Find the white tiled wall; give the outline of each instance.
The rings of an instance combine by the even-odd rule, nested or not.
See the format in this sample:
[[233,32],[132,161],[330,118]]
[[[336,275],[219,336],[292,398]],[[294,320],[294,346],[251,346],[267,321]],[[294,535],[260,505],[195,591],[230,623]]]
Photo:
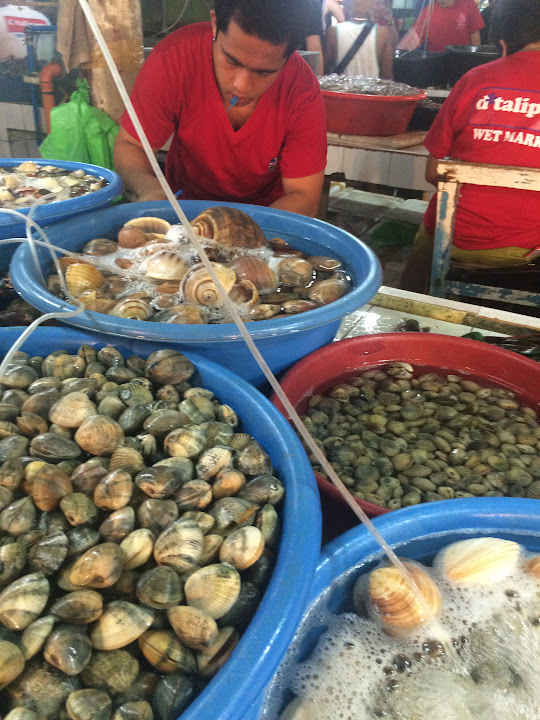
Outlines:
[[[34,157],[39,156],[38,147],[35,141],[31,139],[24,139],[18,140],[10,145],[8,130],[20,130],[35,133],[35,128],[33,110],[32,106],[28,104],[22,104],[6,103],[4,102],[0,104],[0,157]],[[44,128],[44,117],[42,107],[40,110],[41,127]]]

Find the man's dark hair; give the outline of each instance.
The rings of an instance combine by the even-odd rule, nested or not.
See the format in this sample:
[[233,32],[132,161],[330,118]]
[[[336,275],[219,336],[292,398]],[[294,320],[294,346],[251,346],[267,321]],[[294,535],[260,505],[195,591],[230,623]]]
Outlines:
[[540,41],[540,0],[497,0],[492,18],[490,35],[493,41],[505,40],[508,50],[508,54],[512,54],[521,50],[526,46],[531,43]]
[[256,36],[274,45],[287,44],[285,53],[287,57],[295,51],[306,36],[306,21],[309,16],[309,0],[215,0],[214,8],[216,16],[217,30],[223,32],[227,31],[230,21],[234,20],[245,33]]

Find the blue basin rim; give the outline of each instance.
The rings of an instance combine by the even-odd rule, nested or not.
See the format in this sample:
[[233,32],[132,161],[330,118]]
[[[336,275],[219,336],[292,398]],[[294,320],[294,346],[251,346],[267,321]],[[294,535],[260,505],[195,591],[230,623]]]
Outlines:
[[[246,429],[263,445],[277,467],[277,472],[286,479],[286,492],[282,515],[282,543],[272,578],[255,615],[227,663],[211,681],[210,686],[201,693],[181,716],[181,720],[239,720],[246,708],[260,693],[277,668],[290,643],[305,609],[311,583],[320,552],[321,522],[320,501],[312,469],[300,442],[283,416],[261,393],[235,374],[211,361],[189,352],[184,352],[197,368],[201,383],[213,391],[222,402],[232,405],[238,412]],[[56,349],[64,348],[73,353],[82,343],[102,347],[105,343],[95,339],[90,333],[63,327],[39,327],[20,349],[44,356]],[[4,354],[26,328],[0,328],[0,354]],[[114,344],[126,356],[132,355],[129,338]]]
[[[278,337],[315,328],[339,319],[368,302],[377,293],[381,280],[381,269],[375,254],[353,235],[321,221],[292,213],[264,207],[231,203],[219,203],[219,205],[240,208],[255,219],[263,228],[267,236],[293,235],[300,249],[321,255],[321,242],[326,245],[329,253],[335,248],[335,255],[344,261],[356,287],[345,296],[330,304],[303,314],[251,323],[247,326],[253,339]],[[145,321],[125,320],[99,313],[86,311],[68,322],[97,332],[149,340],[183,342],[217,342],[242,338],[236,327],[233,323],[215,325],[177,325]],[[167,201],[120,205],[64,220],[47,229],[47,233],[53,244],[77,251],[83,243],[106,232],[117,230],[130,218],[155,214],[173,222],[177,221],[176,215]],[[17,249],[10,267],[11,279],[16,290],[31,304],[43,312],[72,309],[72,305],[56,297],[41,285],[28,247],[23,245]],[[188,218],[192,219],[206,208],[216,206],[216,202],[198,201],[183,201],[181,205]],[[38,248],[38,255],[44,269],[49,267],[49,253],[43,248]]]

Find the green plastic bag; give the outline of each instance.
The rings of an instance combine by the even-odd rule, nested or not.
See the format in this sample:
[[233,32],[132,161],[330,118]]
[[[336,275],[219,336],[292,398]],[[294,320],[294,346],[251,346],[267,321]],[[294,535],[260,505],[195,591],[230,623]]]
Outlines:
[[77,90],[73,92],[69,101],[52,109],[51,114],[51,131],[39,148],[42,157],[47,159],[71,161],[93,164],[113,170],[113,146],[120,127],[103,111],[90,105],[90,89],[87,79],[77,80]]

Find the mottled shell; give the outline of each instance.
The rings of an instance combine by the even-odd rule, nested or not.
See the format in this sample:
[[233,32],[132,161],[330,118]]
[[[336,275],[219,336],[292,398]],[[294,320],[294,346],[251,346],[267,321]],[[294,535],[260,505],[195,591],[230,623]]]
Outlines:
[[109,720],[111,713],[112,703],[108,694],[100,690],[92,689],[91,688],[71,692],[66,701],[66,709],[70,720]]
[[88,636],[83,628],[72,625],[61,625],[51,632],[44,647],[43,656],[48,663],[68,675],[78,675],[88,663],[91,657],[92,649]]
[[179,605],[168,610],[168,619],[173,629],[183,644],[192,649],[197,650],[201,650],[210,646],[214,643],[217,638],[218,632],[218,627],[216,622],[212,617],[196,608],[185,605]]
[[277,271],[280,282],[285,285],[305,287],[312,281],[314,272],[312,267],[308,261],[302,258],[292,256],[284,259],[280,261],[277,267]]
[[222,563],[227,563],[239,570],[243,570],[251,566],[258,560],[262,553],[265,545],[264,539],[260,530],[253,526],[247,526],[236,530],[225,538],[220,548],[219,558]]
[[120,546],[125,555],[124,570],[137,568],[145,564],[152,554],[154,546],[154,536],[150,529],[142,527],[135,530],[125,537],[120,544]]
[[26,548],[19,543],[15,542],[0,546],[0,586],[5,586],[20,575],[24,567],[26,560]]
[[103,588],[109,587],[117,581],[124,567],[126,557],[124,552],[118,545],[109,542],[94,546],[78,558],[71,570],[69,578],[72,584],[80,587]]
[[85,392],[72,392],[61,397],[51,408],[49,414],[49,420],[63,427],[75,428],[80,426],[81,423],[91,415],[96,414],[96,407]]
[[154,613],[148,609],[125,601],[114,601],[105,606],[103,613],[99,619],[95,622],[89,633],[93,648],[100,650],[112,650],[124,647],[138,638],[149,628],[154,619]]
[[197,664],[200,676],[207,678],[212,677],[227,661],[239,640],[239,633],[232,627],[223,627],[219,632],[216,640],[213,645],[203,650],[197,654]]
[[171,226],[166,220],[156,217],[142,217],[129,220],[124,227],[136,227],[146,233],[156,233],[164,235],[167,233]]
[[170,308],[171,316],[168,322],[172,324],[205,324],[207,323],[203,308],[187,304],[182,304],[180,305],[176,305]]
[[0,690],[10,683],[13,680],[23,671],[25,663],[24,657],[20,649],[14,644],[5,640],[0,640]]
[[73,297],[78,297],[85,291],[98,289],[103,285],[105,280],[103,275],[95,266],[85,263],[70,264],[65,273],[66,283],[69,291]]
[[147,320],[152,314],[152,309],[149,302],[141,298],[135,297],[127,297],[116,303],[108,312],[108,314],[114,316],[125,319],[140,320]]
[[118,249],[118,245],[115,241],[105,238],[97,238],[90,241],[83,246],[82,251],[84,254],[92,256],[104,256],[116,252]]
[[194,572],[187,580],[184,587],[187,604],[207,614],[214,619],[218,619],[227,613],[237,600],[240,590],[241,583],[239,573],[229,565],[219,563],[206,566]]
[[170,349],[165,349],[154,352],[148,357],[146,369],[146,377],[158,385],[174,385],[179,384],[189,379],[195,371],[193,364],[189,360],[189,359],[177,351]]
[[103,691],[115,696],[129,691],[137,677],[139,669],[139,662],[127,650],[111,650],[109,651],[94,651],[90,661],[81,674],[82,682],[86,685]]
[[174,252],[169,250],[162,250],[151,256],[147,259],[144,265],[144,271],[147,277],[164,280],[182,280],[188,269],[188,265],[186,261]]
[[278,286],[278,279],[276,274],[265,261],[260,258],[249,255],[243,255],[231,261],[227,266],[233,269],[238,279],[252,282],[257,289],[260,295],[262,295],[274,292]]
[[263,320],[270,319],[278,315],[281,311],[281,306],[277,304],[272,304],[262,303],[252,307],[249,311],[248,316],[248,320]]
[[515,570],[520,559],[521,550],[518,543],[497,538],[487,537],[463,540],[450,544],[438,553],[434,560],[433,565],[452,581],[458,584],[495,584],[502,580]]
[[57,600],[50,608],[50,612],[64,622],[75,625],[84,625],[94,621],[102,614],[103,606],[102,594],[92,590],[78,590],[67,594]]
[[197,565],[202,551],[203,537],[202,531],[194,521],[189,519],[180,519],[164,530],[157,539],[154,546],[154,557],[157,563],[169,565],[179,572],[185,572]]
[[226,467],[230,462],[232,457],[232,453],[230,448],[223,446],[215,446],[202,454],[198,460],[196,467],[197,477],[202,480],[208,481],[217,474],[221,469]]
[[[385,630],[391,634],[399,634],[408,632],[427,622],[432,618],[425,617],[424,609],[414,594],[405,578],[399,570],[391,565],[373,570],[369,575],[367,592],[369,611],[381,624]],[[404,566],[417,586],[433,616],[437,615],[442,605],[442,599],[439,590],[428,574],[417,565],[409,562],[403,562]],[[361,576],[355,589],[355,594],[364,581]]]
[[[220,293],[203,264],[199,263],[191,267],[184,277],[180,285],[180,294],[187,303],[209,307],[214,307],[221,306],[223,303]],[[218,263],[212,263],[212,266],[218,278],[226,293],[230,292],[236,281],[236,274],[232,269]]]
[[32,622],[22,633],[20,645],[25,660],[29,659],[38,653],[42,648],[53,629],[56,619],[53,615],[45,615]]
[[158,566],[146,571],[138,580],[136,588],[136,594],[139,600],[146,605],[156,609],[165,609],[174,607],[182,601],[183,597],[183,592],[180,577],[175,570],[167,566]]
[[87,418],[79,427],[75,435],[75,440],[80,447],[87,452],[96,456],[107,455],[111,455],[120,445],[124,439],[124,433],[120,425],[111,418],[101,415],[94,415]]
[[330,279],[317,282],[312,285],[308,292],[308,299],[312,300],[321,305],[325,305],[337,300],[347,293],[349,289],[349,284],[342,280],[330,278]]
[[0,594],[0,623],[11,630],[23,630],[41,614],[47,602],[49,595],[49,582],[43,573],[32,573],[19,578],[6,587]]
[[248,249],[267,247],[268,244],[263,232],[257,223],[248,215],[237,208],[225,207],[213,207],[204,211],[193,220],[191,224],[196,234],[212,239],[229,248],[250,248]]
[[150,664],[160,672],[168,674],[177,671],[182,671],[187,673],[191,673],[195,671],[196,667],[195,659],[191,650],[183,645],[175,636],[172,632],[165,630],[149,630],[142,635],[138,640],[139,646],[143,654]]
[[96,486],[93,497],[95,505],[101,509],[114,511],[124,507],[130,500],[133,490],[134,485],[130,473],[124,470],[118,469],[108,473]]

